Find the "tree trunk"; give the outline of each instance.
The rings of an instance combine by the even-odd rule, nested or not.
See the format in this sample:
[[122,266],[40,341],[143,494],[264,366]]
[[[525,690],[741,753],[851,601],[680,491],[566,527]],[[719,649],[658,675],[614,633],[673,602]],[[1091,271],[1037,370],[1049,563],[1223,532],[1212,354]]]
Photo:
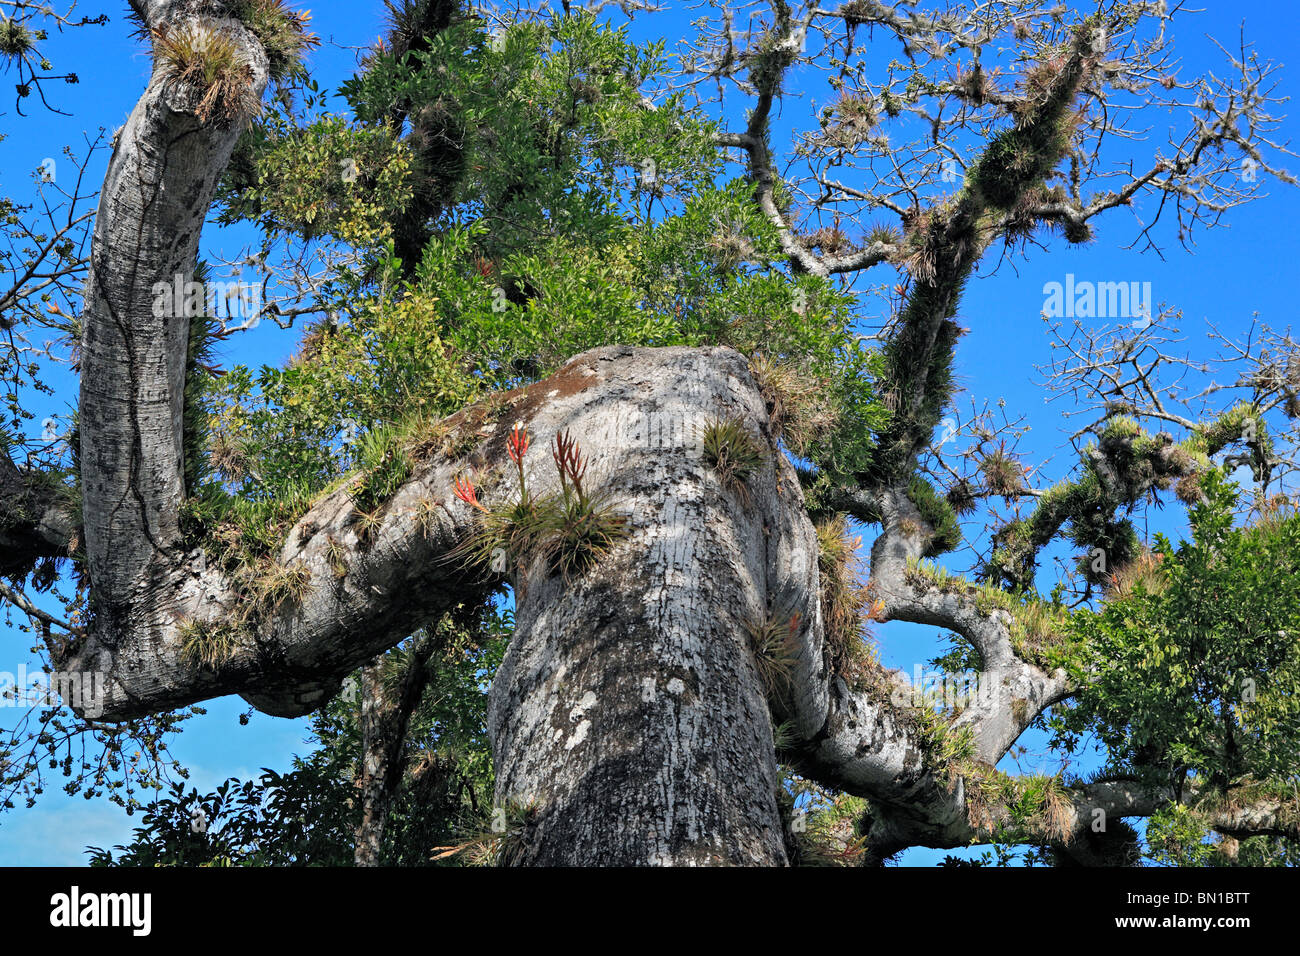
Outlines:
[[192,16],[190,3],[155,1],[136,5],[147,28],[158,31],[194,30],[197,36],[223,36],[236,51],[245,115],[232,115],[224,122],[203,122],[194,110],[206,91],[174,76],[162,57],[156,57],[148,87],[118,134],[99,201],[85,298],[81,347],[80,448],[86,558],[97,625],[111,643],[137,628],[157,627],[171,610],[142,600],[154,580],[174,564],[180,545],[179,507],[184,495],[183,400],[191,318],[207,301],[187,301],[202,228],[218,182],[246,120],[269,80],[266,54],[251,32],[236,19]]
[[361,750],[360,779],[359,783],[362,817],[356,829],[354,859],[356,866],[380,866],[384,826],[391,803],[391,792],[386,785],[389,778],[390,744],[384,733],[387,727],[381,663],[377,661],[362,667],[360,714]]
[[[970,734],[960,762],[927,731],[907,681],[876,666],[836,673],[829,664],[858,633],[823,633],[817,542],[793,468],[778,449],[765,403],[743,357],[727,348],[592,349],[548,378],[432,423],[408,447],[410,478],[361,522],[358,475],[316,498],[257,572],[296,582],[292,588],[253,589],[182,534],[184,394],[189,319],[155,293],[192,277],[201,228],[223,169],[268,80],[268,56],[249,28],[206,0],[131,0],[149,31],[190,29],[230,39],[238,54],[219,83],[206,90],[180,80],[163,55],[117,140],[101,195],[84,306],[79,417],[84,561],[93,612],[84,624],[59,623],[0,583],[0,594],[37,619],[68,632],[50,650],[60,672],[94,678],[103,695],[73,704],[81,715],[109,723],[238,692],[265,712],[296,717],[324,704],[351,671],[457,607],[481,605],[502,580],[454,559],[477,532],[481,513],[453,489],[471,472],[481,477],[484,510],[510,505],[506,433],[516,421],[535,438],[530,487],[545,494],[558,486],[545,446],[567,429],[592,458],[590,482],[627,517],[629,533],[598,566],[565,581],[539,562],[519,570],[515,639],[491,686],[489,716],[507,861],[528,864],[785,864],[773,720],[782,722],[783,758],[811,781],[870,800],[862,859],[876,862],[909,845],[956,847],[995,839],[1066,846],[1080,862],[1113,858],[1112,840],[1090,836],[1092,819],[1149,815],[1175,797],[1118,781],[1083,784],[1028,823],[1017,801],[967,800],[1030,723],[1073,692],[1064,670],[1049,672],[1016,651],[1017,603],[991,601],[971,582],[933,579],[916,561],[940,550],[911,488],[918,461],[947,405],[960,289],[984,252],[1030,219],[1083,229],[1094,214],[1131,200],[1139,184],[1168,191],[1200,175],[1195,157],[1223,138],[1224,123],[1204,125],[1193,147],[1124,191],[1105,193],[1083,208],[1045,200],[1041,173],[1066,159],[1079,99],[1103,61],[1091,31],[1076,31],[1070,50],[1044,66],[1042,90],[1012,104],[1023,163],[990,179],[1009,141],[1000,133],[956,195],[909,226],[914,277],[884,348],[885,380],[899,386],[870,470],[819,494],[880,532],[871,550],[872,616],[955,631],[975,648],[988,696],[967,706],[943,731]],[[365,816],[357,834],[357,863],[378,862],[387,811],[405,770],[403,744],[436,637],[420,642],[397,700],[385,700],[376,669],[367,669],[363,764]],[[779,233],[793,271],[829,276],[895,260],[902,250],[882,241],[844,257],[819,257],[798,242],[777,204],[765,125],[807,26],[779,15],[775,67],[760,78],[746,133],[718,139],[746,151],[759,206]],[[0,572],[19,577],[37,560],[76,553],[77,526],[58,486],[0,456],[0,494],[11,506],[0,527]],[[748,474],[729,476],[706,456],[702,440],[711,420],[725,419],[748,434],[764,460]],[[1292,807],[1268,799],[1220,813],[1213,825],[1237,839],[1254,832],[1298,839]],[[1091,463],[1116,514],[1187,464],[1162,451],[1141,481],[1128,481],[1094,448]],[[1009,578],[1031,579],[1038,553],[1070,517],[1058,509]],[[224,89],[234,96],[215,114],[204,103]],[[188,654],[216,636],[219,654]],[[755,651],[754,631],[779,642]],[[915,25],[887,22],[902,37]]]
[[[773,452],[762,402],[741,356],[725,350],[675,350],[671,359],[645,366],[645,374],[612,381],[570,419],[570,431],[593,457],[599,483],[616,497],[614,507],[630,517],[631,533],[602,564],[569,583],[535,565],[518,602],[515,637],[490,691],[489,724],[497,766],[497,802],[522,818],[511,860],[528,865],[783,864],[786,860],[776,796],[778,777],[768,705],[749,644],[747,625],[764,621],[774,609],[774,512],[797,487],[790,465]],[[734,416],[750,430],[768,458],[740,489],[724,487],[703,454],[700,439],[710,419]]]

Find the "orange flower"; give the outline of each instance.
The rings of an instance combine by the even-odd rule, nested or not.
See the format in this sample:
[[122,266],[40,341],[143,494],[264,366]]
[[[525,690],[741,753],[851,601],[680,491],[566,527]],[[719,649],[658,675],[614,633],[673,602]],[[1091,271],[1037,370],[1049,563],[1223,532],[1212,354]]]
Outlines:
[[455,478],[455,496],[477,510],[484,511],[488,510],[478,501],[476,489],[471,481],[465,479]]
[[508,439],[508,455],[518,465],[522,463],[522,458],[528,449],[530,441],[528,434],[522,427],[520,423],[516,423]]

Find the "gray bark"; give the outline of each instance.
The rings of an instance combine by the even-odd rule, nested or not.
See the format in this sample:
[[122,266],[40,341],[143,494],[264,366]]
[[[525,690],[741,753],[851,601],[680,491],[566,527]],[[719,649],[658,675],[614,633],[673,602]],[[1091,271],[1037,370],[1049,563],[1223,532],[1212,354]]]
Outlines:
[[[792,580],[782,561],[789,507],[802,504],[793,470],[772,447],[762,402],[742,357],[731,351],[668,349],[651,354],[628,349],[588,353],[588,367],[622,367],[626,373],[587,393],[567,425],[593,459],[592,470],[630,520],[631,535],[599,569],[570,583],[535,565],[519,602],[514,639],[491,689],[489,720],[497,768],[497,802],[538,807],[526,831],[524,862],[543,864],[774,864],[786,861],[775,795],[778,779],[768,708],[744,626],[773,614],[816,607],[815,575]],[[750,480],[749,503],[722,485],[704,460],[699,441],[709,419],[739,416],[768,451],[767,463]],[[802,667],[821,671],[819,648],[810,640]]]
[[[201,122],[194,109],[203,92],[171,77],[164,64],[155,62],[150,82],[118,136],[100,196],[83,312],[80,414],[85,547],[98,626],[108,641],[120,640],[134,627],[157,627],[167,610],[142,600],[157,574],[171,567],[179,541],[179,506],[184,495],[182,415],[189,318],[155,303],[154,285],[192,279],[201,230],[219,179],[247,117],[231,123]],[[136,10],[150,29],[195,27],[224,34],[234,42],[248,71],[248,101],[258,103],[268,78],[266,54],[251,33],[237,20],[194,15],[202,5],[182,2],[137,3]]]
[[359,788],[362,807],[362,818],[356,830],[354,861],[357,866],[378,866],[381,858],[383,833],[392,792],[388,785],[393,764],[393,743],[387,734],[386,708],[381,678],[382,667],[377,661],[362,668],[360,717],[359,722],[362,740]]

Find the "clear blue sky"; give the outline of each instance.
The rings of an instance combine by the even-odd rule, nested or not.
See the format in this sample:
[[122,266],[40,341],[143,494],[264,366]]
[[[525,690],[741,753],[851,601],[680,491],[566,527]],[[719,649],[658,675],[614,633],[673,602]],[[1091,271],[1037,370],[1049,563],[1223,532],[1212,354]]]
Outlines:
[[[1134,220],[1120,212],[1099,223],[1096,242],[1084,248],[1056,244],[969,286],[959,320],[972,331],[962,340],[956,365],[961,382],[978,403],[1004,398],[1011,409],[1025,411],[1034,430],[1023,446],[1031,462],[1053,457],[1045,482],[1064,476],[1070,462],[1057,405],[1046,406],[1031,369],[1050,358],[1040,316],[1043,284],[1073,273],[1080,279],[1151,281],[1155,300],[1183,308],[1189,350],[1203,349],[1205,319],[1214,319],[1223,330],[1245,329],[1254,311],[1274,326],[1290,325],[1294,301],[1290,267],[1300,260],[1300,191],[1271,182],[1266,198],[1230,214],[1230,227],[1198,234],[1195,255],[1185,253],[1165,230],[1165,259],[1120,250],[1136,235]],[[76,149],[102,125],[110,133],[124,121],[147,80],[150,60],[122,14],[126,3],[83,0],[78,14],[108,13],[111,23],[52,37],[43,48],[58,68],[78,71],[80,85],[50,87],[51,101],[72,116],[57,116],[32,107],[20,118],[0,83],[0,194],[22,199],[32,196],[32,172],[51,156],[61,177],[71,170],[61,151],[66,144]],[[304,723],[256,715],[246,727],[237,722],[246,705],[235,698],[210,703],[208,716],[190,721],[173,748],[202,792],[229,776],[249,777],[265,766],[286,769],[292,753],[304,751]],[[81,864],[86,845],[110,845],[128,840],[133,820],[107,802],[89,802],[54,792],[31,810],[19,809],[0,816],[0,864]],[[1298,59],[1297,9],[1292,0],[1245,0],[1231,4],[1216,1],[1205,13],[1180,17],[1175,34],[1184,76],[1225,65],[1207,35],[1235,44],[1242,22],[1261,57],[1285,64]],[[354,48],[370,43],[381,32],[382,4],[375,0],[322,0],[311,5],[314,29],[325,42],[313,56],[313,71],[323,88],[334,87],[354,70]],[[877,631],[884,663],[907,671],[937,655],[942,643],[932,629],[890,624]],[[264,323],[232,344],[220,362],[277,363],[292,349],[293,338]],[[669,11],[640,19],[637,36],[674,39],[689,34],[692,14],[679,0],[668,0]],[[24,661],[28,640],[0,621],[0,671],[15,672]],[[49,378],[59,394],[38,409],[37,421],[49,414],[65,414],[77,390],[67,374]],[[248,235],[208,228],[204,248],[233,254]],[[1153,115],[1152,147],[1164,141],[1164,126],[1179,123],[1179,116]],[[1282,71],[1279,94],[1293,96],[1300,87],[1300,72]],[[917,850],[905,854],[905,863],[928,866],[944,854]],[[0,707],[0,727],[10,726],[17,712]],[[91,177],[101,179],[104,154]]]

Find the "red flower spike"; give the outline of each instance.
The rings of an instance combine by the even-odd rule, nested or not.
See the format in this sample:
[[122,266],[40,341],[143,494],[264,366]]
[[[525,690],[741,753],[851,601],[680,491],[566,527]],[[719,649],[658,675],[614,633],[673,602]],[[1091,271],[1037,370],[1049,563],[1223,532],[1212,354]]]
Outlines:
[[519,423],[516,423],[508,439],[508,455],[517,465],[522,463],[522,459],[528,449],[530,442],[529,436]]
[[486,512],[486,508],[479,501],[477,497],[477,493],[473,483],[466,479],[456,478],[454,483],[455,487],[455,496],[475,509]]
[[555,448],[551,454],[563,482],[571,482],[581,496],[581,480],[585,473],[588,460],[581,455],[579,445],[567,432],[557,435],[555,442]]

